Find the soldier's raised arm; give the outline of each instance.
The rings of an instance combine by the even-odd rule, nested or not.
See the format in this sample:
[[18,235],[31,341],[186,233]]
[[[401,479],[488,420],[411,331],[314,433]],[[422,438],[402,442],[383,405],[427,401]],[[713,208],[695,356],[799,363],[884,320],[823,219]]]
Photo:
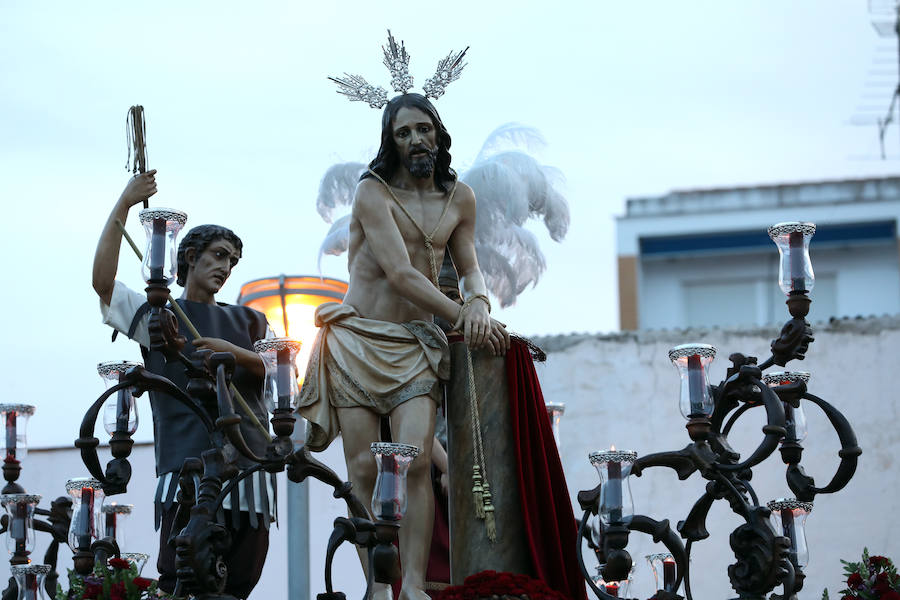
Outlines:
[[127,184],[112,210],[102,231],[95,253],[92,275],[92,283],[94,289],[104,304],[109,305],[111,300],[116,276],[122,233],[116,223],[117,219],[124,225],[130,208],[155,194],[157,190],[155,179],[156,169],[133,177]]

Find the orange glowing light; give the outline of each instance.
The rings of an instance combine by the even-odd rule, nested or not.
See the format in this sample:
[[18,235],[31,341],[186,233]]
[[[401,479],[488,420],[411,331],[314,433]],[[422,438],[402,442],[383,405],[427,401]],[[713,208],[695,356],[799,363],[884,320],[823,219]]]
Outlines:
[[291,337],[301,342],[302,346],[296,361],[299,382],[302,383],[310,353],[318,330],[314,322],[314,312],[319,305],[328,302],[342,302],[348,287],[347,282],[340,280],[315,276],[290,276],[283,275],[254,280],[244,284],[241,288],[238,303],[252,308],[265,314],[270,326],[278,337]]

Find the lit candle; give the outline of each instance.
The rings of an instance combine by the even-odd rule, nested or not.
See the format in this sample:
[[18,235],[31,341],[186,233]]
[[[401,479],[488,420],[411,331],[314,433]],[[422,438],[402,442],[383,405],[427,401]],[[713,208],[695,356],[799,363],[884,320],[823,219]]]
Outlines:
[[397,507],[395,499],[399,497],[399,478],[395,474],[397,467],[395,463],[395,457],[389,454],[385,454],[380,457],[382,465],[382,474],[380,489],[375,493],[381,504],[381,518],[388,520],[399,520],[401,516]]
[[278,396],[277,403],[277,408],[286,408],[290,407],[290,403],[292,384],[291,380],[293,373],[289,348],[285,347],[277,350],[277,379],[276,384]]
[[165,258],[165,250],[166,218],[155,218],[153,221],[153,228],[151,240],[151,253],[149,265],[152,280],[162,280]]
[[34,573],[26,573],[25,578],[25,584],[23,594],[19,597],[25,600],[36,600],[39,598],[38,593],[38,576]]
[[[621,463],[617,460],[610,460],[607,464],[608,480],[607,482],[606,503],[610,510],[610,523],[618,523],[622,521],[622,482]],[[616,449],[612,445],[611,450]]]
[[116,538],[117,515],[114,511],[110,511],[105,513],[105,536],[108,537]]
[[785,439],[793,441],[797,441],[796,421],[794,408],[790,403],[784,402],[786,433]]
[[700,355],[697,354],[687,357],[688,377],[688,384],[689,388],[691,412],[690,417],[701,417],[705,415],[704,406],[704,395],[705,379],[703,375],[703,369]]
[[789,234],[789,238],[791,289],[793,291],[806,291],[806,285],[804,269],[804,237],[802,231],[794,231]]
[[17,424],[17,412],[11,410],[6,412],[6,461],[12,461],[16,459]]
[[81,505],[78,517],[78,529],[76,532],[78,548],[89,548],[91,543],[92,518],[93,504],[93,489],[88,487],[82,487],[81,494]]
[[14,516],[10,525],[9,534],[15,541],[15,554],[23,557],[26,553],[26,527],[27,505],[24,501],[15,502]]
[[674,588],[676,579],[676,564],[673,558],[669,557],[663,560],[663,587],[664,591],[675,592]]
[[[127,432],[128,428],[129,414],[129,409],[128,388],[123,388],[117,391],[117,395],[116,432]],[[124,372],[120,371],[119,374],[119,382],[121,382]]]
[[797,551],[796,533],[794,525],[794,517],[792,509],[785,507],[780,510],[783,532],[784,536],[789,538],[791,542],[791,551],[796,557]]

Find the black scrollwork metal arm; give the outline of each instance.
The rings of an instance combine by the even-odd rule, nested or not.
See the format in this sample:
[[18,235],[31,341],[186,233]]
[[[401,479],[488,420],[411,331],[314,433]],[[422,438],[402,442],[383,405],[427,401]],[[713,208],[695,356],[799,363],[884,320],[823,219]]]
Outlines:
[[725,471],[739,472],[750,469],[768,458],[777,448],[779,443],[785,437],[785,415],[782,403],[776,394],[760,380],[759,368],[745,366],[740,368],[742,373],[754,371],[748,378],[750,384],[761,390],[762,394],[762,401],[767,413],[767,422],[762,429],[764,437],[760,444],[746,461],[735,464],[717,463],[716,468]]
[[75,445],[80,449],[82,460],[91,475],[102,483],[105,495],[109,496],[125,492],[131,475],[131,467],[127,460],[133,443],[129,434],[115,433],[111,442],[111,447],[114,458],[108,464],[105,473],[100,464],[97,449],[100,442],[94,434],[99,413],[108,398],[114,393],[126,388],[134,387],[138,396],[146,391],[159,391],[168,394],[193,411],[210,433],[214,432],[215,427],[208,414],[189,396],[165,377],[154,374],[139,366],[135,366],[127,371],[118,383],[110,387],[94,401],[83,418]]
[[[622,562],[619,569],[610,569],[604,572],[611,580],[624,579],[631,565],[630,558],[622,548],[616,548],[620,543],[608,543],[613,536],[624,533],[625,537],[621,542],[627,541],[627,533],[633,531],[649,535],[655,543],[662,543],[672,555],[676,563],[677,578],[672,590],[677,590],[688,571],[689,556],[677,534],[670,528],[668,520],[658,521],[644,515],[634,515],[625,526],[625,531],[611,531],[618,528],[607,528],[600,524],[603,548],[598,549],[601,556],[606,557],[615,552],[628,559]],[[590,505],[584,512],[579,524],[576,554],[582,575],[595,595],[602,600],[611,600],[617,598],[601,589],[596,585],[588,572],[583,559],[583,544],[589,534],[588,523],[591,514],[596,514]],[[681,597],[671,591],[660,590],[657,594],[657,598],[674,600]],[[590,496],[581,496],[580,500],[587,500]],[[599,493],[599,486],[592,491]]]
[[809,393],[803,393],[802,398],[814,404],[822,410],[837,433],[841,447],[838,453],[840,460],[837,470],[830,481],[825,487],[819,488],[815,487],[813,478],[806,475],[799,463],[799,454],[796,461],[788,461],[787,483],[800,501],[812,501],[817,494],[825,494],[834,493],[844,488],[854,475],[857,467],[858,458],[862,453],[853,430],[845,416],[833,406],[821,398]]

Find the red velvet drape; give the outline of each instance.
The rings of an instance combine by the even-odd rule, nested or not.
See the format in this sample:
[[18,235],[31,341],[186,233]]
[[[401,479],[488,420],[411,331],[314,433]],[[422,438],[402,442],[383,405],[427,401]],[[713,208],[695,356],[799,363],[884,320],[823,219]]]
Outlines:
[[585,584],[580,572],[576,556],[577,529],[576,522],[560,460],[539,382],[529,350],[524,343],[515,340],[506,358],[512,430],[519,469],[519,486],[524,524],[536,577],[544,581],[550,588],[576,600],[586,600]]

